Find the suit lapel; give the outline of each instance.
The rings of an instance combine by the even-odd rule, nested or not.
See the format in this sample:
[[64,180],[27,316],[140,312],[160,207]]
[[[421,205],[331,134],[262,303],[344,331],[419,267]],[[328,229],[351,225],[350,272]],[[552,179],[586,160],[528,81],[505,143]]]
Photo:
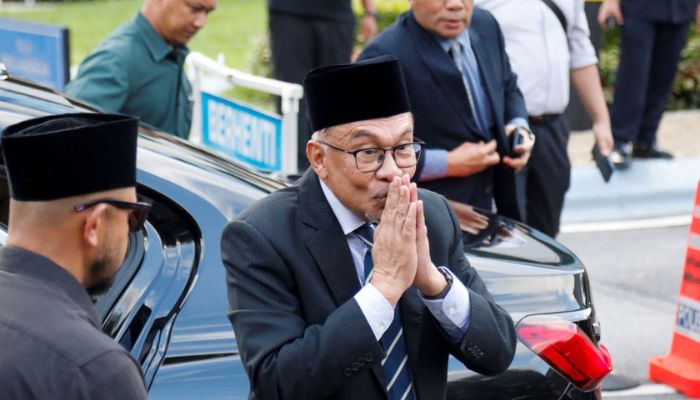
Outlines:
[[317,264],[336,302],[336,306],[340,306],[352,298],[360,289],[360,284],[345,236],[334,214],[323,193],[317,175],[310,169],[299,181],[300,191],[300,206],[302,222],[310,227],[304,241]]
[[[335,216],[322,191],[318,177],[310,168],[299,181],[300,193],[300,206],[302,222],[310,228],[304,240],[309,250],[317,264],[333,296],[338,307],[352,298],[359,291],[361,287],[345,236]],[[373,374],[378,385],[386,392],[382,378],[382,369],[380,365],[372,368]]]
[[464,81],[459,71],[450,57],[430,34],[417,24],[413,16],[410,12],[407,17],[407,29],[414,38],[413,43],[417,53],[422,60],[426,65],[432,76],[434,81],[446,95],[453,110],[459,116],[462,121],[472,132],[477,133],[478,129],[475,121],[470,109]]

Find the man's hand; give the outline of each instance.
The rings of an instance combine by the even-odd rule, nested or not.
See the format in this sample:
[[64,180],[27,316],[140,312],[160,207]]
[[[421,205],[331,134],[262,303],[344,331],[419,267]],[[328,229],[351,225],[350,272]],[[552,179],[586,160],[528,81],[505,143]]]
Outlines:
[[488,227],[489,219],[483,215],[475,211],[472,206],[452,200],[449,200],[449,202],[455,212],[462,230],[474,235],[478,235],[482,230]]
[[377,20],[375,16],[368,14],[366,14],[361,17],[360,22],[360,28],[358,38],[359,42],[364,43],[368,42],[375,37],[378,31]]
[[[534,142],[528,134],[523,134],[523,140],[521,144],[517,145],[513,150],[517,157],[513,158],[507,156],[503,157],[503,163],[517,172],[524,168],[530,158]],[[514,125],[510,124],[505,127],[507,138],[514,134],[522,134],[518,132],[518,127]]]
[[447,172],[447,177],[463,177],[472,175],[482,171],[487,168],[500,163],[500,157],[496,150],[496,141],[492,140],[487,143],[481,142],[476,143],[470,142],[465,142],[448,152],[447,159],[448,163]]
[[620,6],[619,0],[605,0],[602,4],[599,10],[597,19],[599,24],[602,28],[607,28],[607,20],[610,16],[614,17],[617,24],[622,25],[624,21]]
[[416,239],[417,261],[417,269],[414,281],[413,286],[420,290],[425,296],[434,296],[440,293],[445,287],[447,283],[444,277],[435,267],[431,260],[427,232],[427,228],[425,222],[423,202],[417,199],[417,188],[414,182],[410,187],[410,191],[411,201],[417,203],[416,212]]
[[610,154],[613,148],[614,142],[610,124],[608,123],[598,123],[600,124],[593,123],[593,132],[595,140],[602,155],[606,156]]
[[394,307],[401,296],[414,282],[417,266],[416,229],[416,208],[415,194],[411,194],[410,180],[407,174],[400,178],[395,176],[389,187],[387,198],[380,222],[376,229],[372,251],[373,271],[371,282],[387,299]]

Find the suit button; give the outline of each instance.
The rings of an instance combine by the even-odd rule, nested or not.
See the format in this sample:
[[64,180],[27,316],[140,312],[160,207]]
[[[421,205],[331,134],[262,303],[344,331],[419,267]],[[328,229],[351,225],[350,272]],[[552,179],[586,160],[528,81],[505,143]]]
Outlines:
[[352,365],[351,369],[356,372],[360,370],[360,364],[356,362],[353,362]]
[[369,352],[365,354],[365,358],[367,362],[372,362],[374,358],[373,354]]
[[345,368],[344,370],[344,374],[346,377],[350,377],[352,374],[352,370],[349,368]]

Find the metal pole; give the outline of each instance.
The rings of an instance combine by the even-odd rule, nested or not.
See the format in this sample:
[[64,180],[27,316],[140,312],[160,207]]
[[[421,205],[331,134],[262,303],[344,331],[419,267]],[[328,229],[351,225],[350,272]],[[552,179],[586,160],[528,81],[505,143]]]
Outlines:
[[188,78],[192,84],[193,110],[192,121],[188,139],[194,143],[201,144],[202,142],[202,118],[203,118],[201,110],[202,107],[201,102],[201,79],[198,67],[195,63],[191,62],[187,64],[189,65]]
[[283,130],[282,134],[284,157],[283,158],[282,173],[289,175],[294,175],[298,173],[297,147],[298,147],[298,124],[299,98],[296,93],[291,93],[288,91],[282,94],[282,122]]

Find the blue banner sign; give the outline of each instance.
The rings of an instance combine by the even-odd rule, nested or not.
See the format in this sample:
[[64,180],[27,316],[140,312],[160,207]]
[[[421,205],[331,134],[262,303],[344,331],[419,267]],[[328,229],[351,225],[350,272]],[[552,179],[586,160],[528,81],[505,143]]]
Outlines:
[[64,27],[0,18],[0,61],[6,66],[10,76],[17,76],[52,88],[58,91],[62,91],[69,78],[69,61],[68,30]]
[[282,168],[282,126],[280,117],[259,111],[236,102],[204,92],[201,92],[202,127],[202,144],[225,153],[236,160],[258,169],[276,172],[280,172]]
[[681,296],[679,297],[676,320],[676,328],[678,332],[700,343],[700,303],[688,297]]

